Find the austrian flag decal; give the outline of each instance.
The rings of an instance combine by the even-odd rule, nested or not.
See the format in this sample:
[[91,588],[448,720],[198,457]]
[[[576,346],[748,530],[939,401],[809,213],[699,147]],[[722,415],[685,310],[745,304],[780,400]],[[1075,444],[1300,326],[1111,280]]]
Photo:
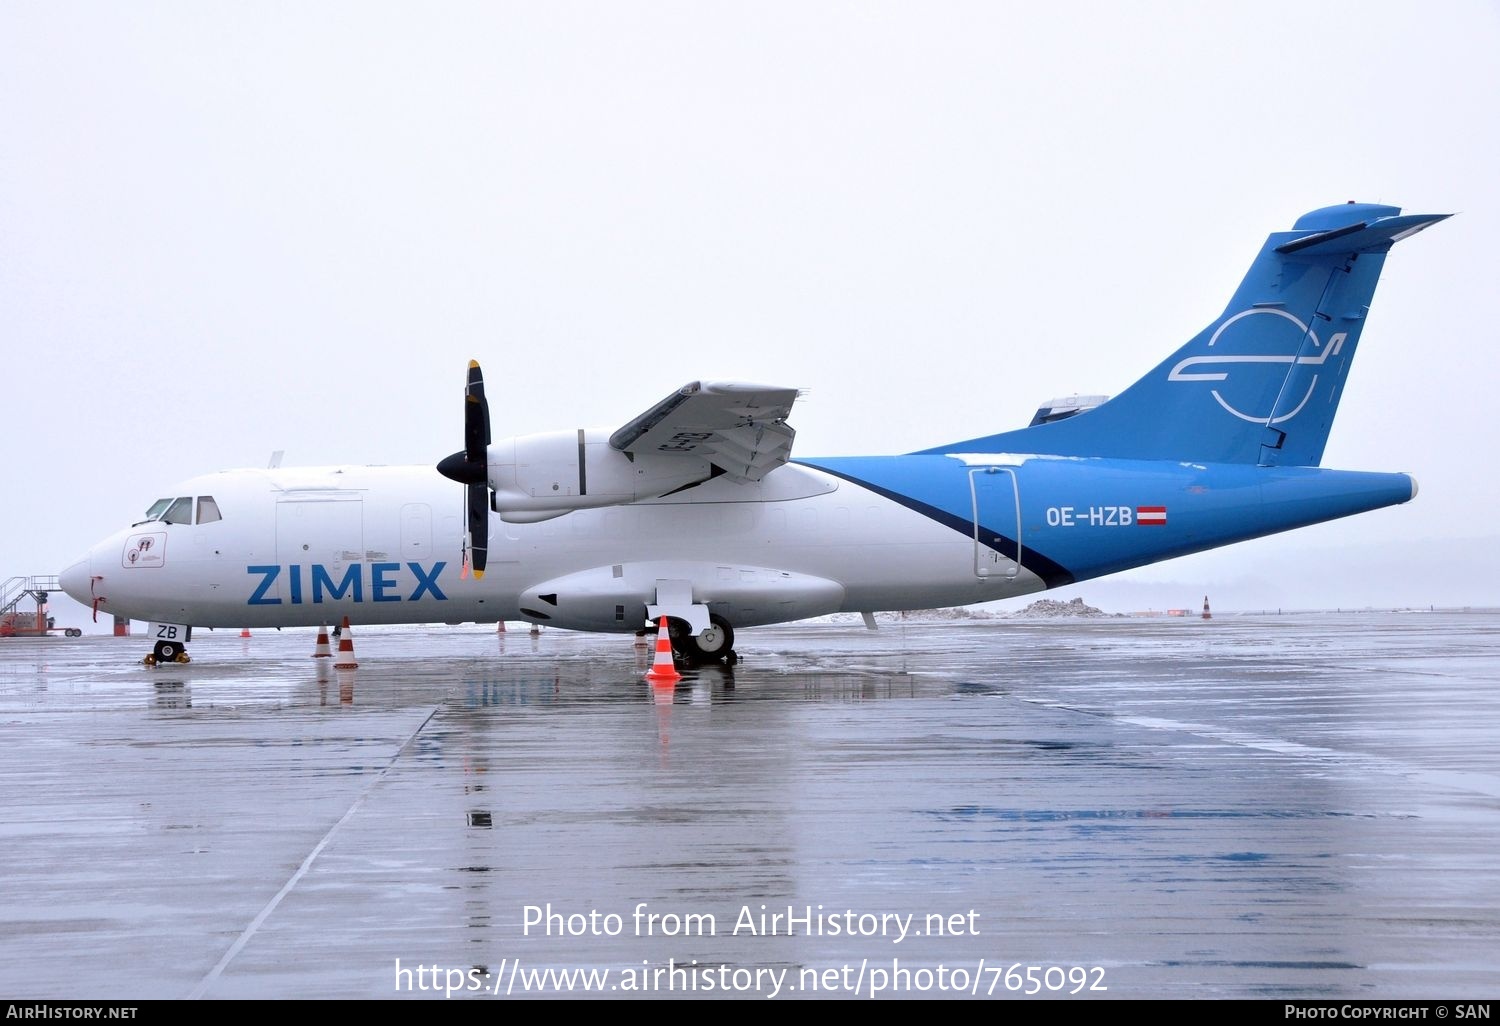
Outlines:
[[1167,508],[1163,506],[1141,506],[1136,508],[1136,522],[1143,526],[1165,526],[1167,522]]

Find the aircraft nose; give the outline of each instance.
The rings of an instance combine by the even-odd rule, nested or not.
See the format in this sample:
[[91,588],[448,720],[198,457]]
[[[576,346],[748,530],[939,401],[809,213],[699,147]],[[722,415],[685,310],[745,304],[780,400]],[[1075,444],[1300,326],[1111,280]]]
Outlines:
[[59,584],[62,590],[73,599],[85,605],[92,605],[90,558],[84,557],[68,567],[59,574]]

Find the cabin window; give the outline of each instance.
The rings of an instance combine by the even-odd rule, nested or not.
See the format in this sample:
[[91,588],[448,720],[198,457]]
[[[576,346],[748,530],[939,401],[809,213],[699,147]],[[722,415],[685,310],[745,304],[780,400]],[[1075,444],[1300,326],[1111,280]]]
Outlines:
[[169,509],[161,518],[164,522],[172,524],[191,524],[193,520],[193,497],[181,497],[173,501]]
[[202,524],[220,521],[222,517],[218,506],[214,498],[210,496],[199,496],[198,501],[198,510],[197,523]]

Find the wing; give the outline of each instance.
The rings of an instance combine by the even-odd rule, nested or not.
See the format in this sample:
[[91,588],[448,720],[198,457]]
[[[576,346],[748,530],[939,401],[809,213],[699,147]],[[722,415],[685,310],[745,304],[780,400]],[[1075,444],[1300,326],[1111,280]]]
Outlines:
[[799,393],[797,389],[742,383],[694,382],[683,387],[610,435],[610,446],[633,457],[644,453],[690,455],[706,459],[726,475],[739,480],[758,481],[788,460],[796,432],[785,422]]

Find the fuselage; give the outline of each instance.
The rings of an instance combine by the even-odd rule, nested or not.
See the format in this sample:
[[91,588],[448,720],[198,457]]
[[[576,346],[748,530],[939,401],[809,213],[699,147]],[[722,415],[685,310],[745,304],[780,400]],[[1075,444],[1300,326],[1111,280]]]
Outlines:
[[312,626],[342,619],[371,624],[524,620],[586,631],[637,631],[666,582],[690,589],[692,599],[736,627],[790,621],[833,612],[931,608],[1009,598],[1237,541],[1406,501],[1416,489],[1408,475],[1235,465],[966,453],[802,460],[779,468],[758,483],[715,479],[665,497],[569,513],[541,523],[510,524],[491,514],[488,569],[481,580],[466,571],[461,490],[427,467],[339,467],[228,471],[194,478],[174,488],[154,517],[112,534],[61,575],[64,591],[109,615],[205,627]]

